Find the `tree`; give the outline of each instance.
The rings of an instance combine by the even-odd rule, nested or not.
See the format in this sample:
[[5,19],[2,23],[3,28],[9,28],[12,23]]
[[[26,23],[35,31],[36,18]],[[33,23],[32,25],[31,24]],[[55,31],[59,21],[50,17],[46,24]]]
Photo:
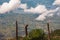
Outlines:
[[45,34],[43,30],[41,29],[33,29],[29,34],[30,39],[33,40],[44,40],[44,36]]

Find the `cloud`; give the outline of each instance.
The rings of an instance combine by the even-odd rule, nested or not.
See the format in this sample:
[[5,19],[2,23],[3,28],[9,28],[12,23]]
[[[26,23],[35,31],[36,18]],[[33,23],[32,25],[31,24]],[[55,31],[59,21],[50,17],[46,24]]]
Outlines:
[[38,16],[35,20],[42,21],[47,18],[43,15]]
[[[0,6],[0,13],[3,13],[8,12],[12,10],[17,8],[21,8],[24,9],[24,12],[29,12],[36,13],[40,13],[40,15],[34,20],[41,20],[42,21],[46,19],[46,17],[52,17],[55,13],[56,12],[58,13],[55,14],[59,15],[60,12],[57,12],[59,9],[60,11],[60,6],[55,9],[52,9],[48,10],[45,5],[37,5],[35,8],[31,7],[30,9],[26,9],[28,8],[27,4],[22,4],[20,0],[10,0],[9,3],[6,2],[1,5]],[[56,1],[52,4],[55,5],[60,5],[60,0],[54,0]]]
[[38,6],[34,8],[32,7],[29,9],[24,9],[24,12],[28,12],[37,13],[42,13],[48,10],[46,8],[44,5],[38,5]]
[[54,0],[56,1],[52,4],[55,5],[60,5],[60,0]]
[[52,4],[55,5],[59,5],[56,7],[59,7],[59,9],[58,9],[56,14],[59,16],[60,16],[60,4],[60,0],[54,0],[56,1]]
[[48,10],[44,5],[39,5],[34,8],[32,7],[29,9],[24,9],[24,12],[29,12],[36,13],[40,13],[40,15],[34,20],[42,21],[46,19],[46,17],[51,17],[55,14],[54,13],[60,8],[58,7],[55,9]]
[[[60,7],[55,7],[57,8],[48,10],[45,6],[46,5],[39,5],[34,8],[32,7],[29,9],[25,9],[24,12],[29,12],[36,13],[40,13],[40,15],[34,20],[42,21],[46,19],[46,17],[53,17],[53,14],[54,16],[56,12],[57,16],[60,12],[57,11],[60,10]],[[52,4],[55,5],[60,5],[60,0],[54,0],[56,1]]]
[[48,10],[40,15],[40,16],[37,17],[36,20],[41,21],[45,20],[47,16],[48,17],[52,17],[54,14],[59,8],[59,7],[53,10]]
[[21,8],[25,10],[26,8],[27,10],[27,4],[20,4],[19,8]]
[[57,15],[60,16],[60,6],[57,12]]
[[12,10],[18,7],[20,3],[20,0],[10,0],[9,3],[6,2],[1,5],[0,8],[0,13],[4,13]]

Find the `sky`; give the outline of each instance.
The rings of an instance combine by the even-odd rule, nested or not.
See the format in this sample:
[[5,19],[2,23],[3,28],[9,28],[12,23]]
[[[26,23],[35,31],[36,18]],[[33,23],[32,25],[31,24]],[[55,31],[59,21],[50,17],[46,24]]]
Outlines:
[[[42,21],[46,19],[46,17],[53,17],[54,15],[59,16],[60,16],[60,10],[59,12],[60,8],[60,0],[0,0],[0,14],[5,14],[7,12],[13,11],[19,13],[17,12],[21,12],[34,13],[32,14],[36,13],[41,14],[34,20]],[[22,11],[20,10],[23,9]]]

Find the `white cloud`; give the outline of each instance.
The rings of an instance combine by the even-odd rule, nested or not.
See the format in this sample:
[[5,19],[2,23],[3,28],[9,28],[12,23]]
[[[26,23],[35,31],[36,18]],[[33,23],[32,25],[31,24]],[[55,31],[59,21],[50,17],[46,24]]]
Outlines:
[[57,15],[60,16],[60,6],[57,12]]
[[42,21],[47,18],[43,15],[38,16],[35,20]]
[[58,5],[59,10],[58,8],[57,12],[57,15],[60,16],[60,0],[54,0],[56,1],[52,4],[54,5]]
[[27,9],[27,4],[20,4],[19,8],[26,9]]
[[60,0],[54,0],[56,1],[52,4],[55,5],[60,5]]
[[46,17],[52,17],[54,15],[54,11],[55,12],[60,8],[58,7],[55,9],[47,10],[47,8],[43,5],[39,5],[34,8],[31,7],[30,9],[24,9],[24,12],[30,12],[34,13],[38,13],[42,14],[35,19],[37,20],[41,20],[42,21],[46,19]]
[[36,18],[36,20],[41,21],[45,20],[47,16],[50,17],[51,15],[51,18],[54,14],[54,12],[56,12],[59,8],[60,7],[57,8],[53,10],[49,10],[43,13],[39,16]]
[[9,3],[6,2],[1,5],[0,8],[0,13],[4,13],[14,9],[18,7],[20,3],[20,0],[10,0]]
[[[40,20],[42,21],[46,19],[46,17],[53,17],[53,15],[56,13],[58,15],[58,13],[60,13],[60,11],[59,12],[56,11],[60,10],[60,6],[55,9],[50,9],[50,10],[47,10],[47,8],[45,7],[45,5],[38,5],[35,8],[32,7],[30,9],[27,9],[27,4],[22,4],[20,3],[20,6],[19,7],[21,8],[24,9],[24,12],[40,13],[40,15],[35,20],[41,21]],[[60,0],[55,0],[55,2],[53,3],[53,5],[60,5]],[[56,12],[57,12],[57,13]]]
[[32,7],[29,9],[24,9],[24,12],[28,12],[37,13],[42,13],[48,10],[46,8],[44,5],[38,5],[38,6],[34,8]]
[[[52,9],[50,10],[46,10],[48,9],[44,6],[46,5],[38,5],[34,8],[32,7],[29,9],[27,9],[27,4],[24,4],[20,3],[20,0],[10,0],[9,3],[6,2],[1,5],[0,6],[0,13],[3,13],[8,12],[14,9],[19,7],[20,8],[24,9],[24,12],[30,12],[34,13],[38,13],[42,14],[35,19],[37,20],[41,20],[42,21],[46,19],[46,17],[50,17],[53,16],[56,11],[60,10],[60,8],[59,10],[60,6],[53,10]],[[60,0],[54,0],[56,1],[52,4],[55,5],[60,5]],[[58,13],[57,12],[57,14],[58,14]]]
[[48,15],[46,16],[51,17],[55,14],[51,13]]

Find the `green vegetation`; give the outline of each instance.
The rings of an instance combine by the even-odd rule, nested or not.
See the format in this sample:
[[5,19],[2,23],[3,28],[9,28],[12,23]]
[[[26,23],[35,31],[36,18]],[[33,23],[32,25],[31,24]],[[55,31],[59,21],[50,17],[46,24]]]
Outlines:
[[28,37],[25,37],[24,40],[45,40],[45,34],[43,30],[41,29],[34,29],[30,31]]
[[60,29],[58,29],[54,31],[51,33],[52,38],[51,36],[51,40],[60,40]]
[[[47,40],[47,34],[45,34],[43,30],[39,29],[33,29],[32,32],[31,30],[28,36],[29,37],[24,37],[24,40]],[[60,40],[60,29],[58,29],[54,31],[49,35],[51,36],[51,40]]]
[[[30,31],[28,36],[26,37],[19,37],[19,40],[21,39],[24,40],[44,40],[44,36],[45,34],[43,30],[41,29],[32,29],[34,30]],[[11,39],[9,40],[15,40],[15,38]]]
[[41,29],[34,29],[29,33],[29,37],[32,39],[30,40],[43,40],[44,36],[44,31]]
[[59,29],[55,30],[55,31],[51,33],[51,35],[56,36],[60,36],[60,29]]
[[[42,29],[34,29],[30,31],[28,36],[26,37],[19,37],[19,40],[21,39],[22,40],[47,40],[47,33],[46,35]],[[51,36],[51,40],[60,40],[60,29],[58,29],[54,31],[49,35]],[[14,37],[13,39],[9,39],[12,40],[16,40]]]

